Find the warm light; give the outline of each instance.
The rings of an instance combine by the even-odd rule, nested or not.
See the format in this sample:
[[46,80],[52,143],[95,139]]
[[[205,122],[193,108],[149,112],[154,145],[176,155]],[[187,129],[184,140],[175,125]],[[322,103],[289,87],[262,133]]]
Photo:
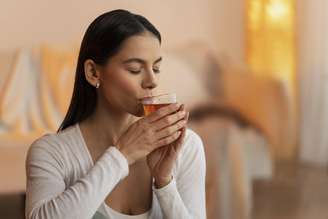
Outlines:
[[262,5],[260,1],[252,1],[251,4],[250,9],[248,15],[249,13],[249,22],[250,28],[254,29],[259,28],[259,25],[261,25],[261,15]]
[[[246,9],[246,28],[246,57],[249,67],[253,73],[261,77],[271,78],[275,78],[286,83],[287,90],[286,96],[287,95],[292,98],[291,102],[295,101],[295,74],[296,70],[295,31],[295,0],[247,0]],[[276,157],[292,157],[295,150],[295,145],[279,145],[274,151]],[[292,103],[291,110],[295,112],[296,105]]]
[[257,74],[264,76],[276,77],[287,82],[291,88],[294,81],[295,63],[295,41],[294,26],[295,22],[294,17],[294,8],[295,0],[247,0],[247,27],[246,34],[247,38],[246,47],[246,58],[251,70]]
[[280,20],[284,18],[289,12],[288,4],[285,3],[280,1],[272,1],[272,2],[268,4],[266,8],[266,12],[272,20]]

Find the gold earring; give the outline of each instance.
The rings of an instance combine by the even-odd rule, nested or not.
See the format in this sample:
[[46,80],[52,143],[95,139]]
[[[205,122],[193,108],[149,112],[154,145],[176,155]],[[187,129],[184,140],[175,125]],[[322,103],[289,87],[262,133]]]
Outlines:
[[95,87],[98,89],[100,85],[100,82],[99,81],[97,82]]

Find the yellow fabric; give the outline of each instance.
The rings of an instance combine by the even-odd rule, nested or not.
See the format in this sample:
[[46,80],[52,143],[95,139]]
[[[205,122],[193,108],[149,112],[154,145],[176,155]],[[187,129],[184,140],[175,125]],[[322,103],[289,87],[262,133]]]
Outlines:
[[66,113],[71,97],[73,89],[75,73],[78,52],[76,48],[72,47],[62,48],[64,47],[59,48],[54,46],[42,45],[41,48],[41,72],[46,80],[48,85],[47,89],[49,89],[54,102],[54,105],[58,107],[59,112],[63,115]]

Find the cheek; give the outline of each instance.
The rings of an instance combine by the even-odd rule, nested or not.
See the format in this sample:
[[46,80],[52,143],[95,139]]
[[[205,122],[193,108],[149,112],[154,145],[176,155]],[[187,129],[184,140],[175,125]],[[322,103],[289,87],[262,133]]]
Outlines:
[[123,92],[128,95],[136,95],[138,90],[138,83],[137,79],[130,78],[128,77],[118,76],[113,78],[113,81],[119,90],[119,91]]
[[116,73],[105,75],[108,77],[104,77],[103,80],[104,85],[103,88],[105,98],[112,103],[121,104],[121,102],[127,103],[131,101],[133,101],[134,103],[136,96],[137,98],[139,83],[138,78],[129,75],[128,76],[126,72],[114,72]]

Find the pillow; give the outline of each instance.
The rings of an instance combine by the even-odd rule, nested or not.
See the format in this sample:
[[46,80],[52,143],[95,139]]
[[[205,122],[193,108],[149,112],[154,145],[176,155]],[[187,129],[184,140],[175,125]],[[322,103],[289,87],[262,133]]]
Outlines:
[[201,41],[192,41],[188,43],[175,48],[171,52],[177,55],[188,65],[195,71],[196,75],[202,82],[206,87],[211,96],[216,97],[222,97],[222,86],[221,82],[222,82],[221,78],[222,70],[221,71],[222,65],[227,61],[220,57],[220,59],[217,55],[208,44]]
[[199,103],[208,101],[209,97],[208,89],[207,91],[205,83],[197,76],[198,72],[193,68],[185,62],[179,56],[172,53],[164,52],[163,57],[163,61],[160,76],[158,87],[158,92],[166,93],[173,92],[177,94],[177,101],[185,104],[187,108],[192,108]]

